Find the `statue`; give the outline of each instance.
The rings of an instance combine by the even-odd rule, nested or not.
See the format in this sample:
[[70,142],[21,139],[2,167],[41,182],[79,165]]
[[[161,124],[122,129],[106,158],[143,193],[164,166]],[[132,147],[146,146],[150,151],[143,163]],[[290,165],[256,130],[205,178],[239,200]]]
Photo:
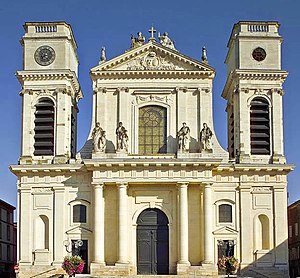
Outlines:
[[106,146],[106,141],[105,132],[100,126],[100,124],[101,123],[97,122],[95,127],[92,132],[92,136],[94,143],[94,152],[105,152]]
[[202,62],[207,63],[207,52],[205,47],[206,46],[202,47],[202,59],[201,57],[202,61]]
[[105,62],[106,60],[106,56],[105,51],[106,51],[105,47],[102,47],[101,52],[101,56],[100,60],[101,62]]
[[186,124],[184,121],[182,124],[183,125],[180,130],[179,130],[177,135],[178,139],[178,150],[184,151],[188,151],[189,150],[190,134],[190,129]]
[[212,151],[212,147],[211,140],[213,134],[211,130],[207,125],[206,123],[203,123],[203,127],[200,133],[200,139],[202,150],[208,151]]
[[143,45],[145,42],[145,38],[146,37],[142,36],[142,32],[138,32],[137,35],[138,35],[135,39],[132,34],[131,36],[131,48],[133,48]]
[[174,42],[168,37],[168,33],[166,32],[165,31],[161,37],[160,33],[158,33],[158,37],[160,41],[160,44],[163,46],[167,47],[171,49],[176,50],[174,44]]
[[120,121],[116,130],[117,142],[117,151],[128,151],[128,138],[127,131],[123,125]]

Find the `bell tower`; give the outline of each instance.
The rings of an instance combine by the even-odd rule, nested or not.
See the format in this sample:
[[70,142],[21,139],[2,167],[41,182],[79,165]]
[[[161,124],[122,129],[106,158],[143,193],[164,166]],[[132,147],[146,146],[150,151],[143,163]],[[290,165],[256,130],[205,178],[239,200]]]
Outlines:
[[22,140],[20,164],[43,163],[67,163],[70,158],[75,158],[76,150],[76,137],[77,115],[78,111],[77,104],[82,95],[81,89],[78,80],[78,65],[79,63],[76,51],[77,47],[70,25],[64,22],[28,22],[24,24],[25,33],[21,40],[23,51],[23,70],[17,72],[17,77],[21,84],[22,88],[20,95],[22,96]]
[[228,149],[231,159],[235,159],[239,163],[285,163],[283,140],[283,125],[282,102],[283,91],[282,86],[287,76],[287,72],[281,69],[281,47],[282,39],[278,32],[279,26],[279,22],[263,22],[241,21],[234,25],[228,44],[228,53],[225,61],[228,70],[227,79],[222,95],[227,100],[228,128]]

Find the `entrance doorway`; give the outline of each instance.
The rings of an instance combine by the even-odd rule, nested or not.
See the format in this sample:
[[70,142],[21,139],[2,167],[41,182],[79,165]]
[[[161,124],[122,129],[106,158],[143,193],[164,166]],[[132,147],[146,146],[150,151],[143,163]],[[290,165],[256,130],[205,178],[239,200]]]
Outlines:
[[218,258],[222,258],[223,256],[227,257],[234,256],[234,245],[235,245],[233,240],[218,240]]
[[137,274],[169,274],[169,235],[168,218],[161,210],[157,209],[145,209],[139,216],[137,220]]
[[76,240],[72,240],[72,255],[79,255],[84,261],[85,262],[83,272],[81,273],[86,274],[88,273],[88,240],[82,240],[83,244],[84,245],[80,246],[77,250],[75,247],[75,244]]

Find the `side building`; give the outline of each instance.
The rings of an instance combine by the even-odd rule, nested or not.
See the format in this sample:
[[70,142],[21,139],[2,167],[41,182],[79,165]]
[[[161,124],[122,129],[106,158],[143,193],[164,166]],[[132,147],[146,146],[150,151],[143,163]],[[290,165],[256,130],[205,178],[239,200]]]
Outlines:
[[15,277],[14,268],[15,263],[16,265],[17,258],[16,260],[17,254],[17,233],[16,226],[14,223],[14,213],[15,207],[0,199],[0,278],[8,278]]
[[85,272],[93,276],[174,274],[183,275],[214,275],[218,274],[217,261],[223,255],[233,255],[238,259],[241,272],[261,273],[274,277],[288,277],[287,176],[294,166],[286,163],[284,150],[282,101],[284,94],[283,85],[288,73],[281,68],[281,38],[278,22],[261,22],[241,21],[234,25],[228,43],[228,52],[225,62],[228,69],[227,80],[221,96],[227,101],[228,131],[228,152],[220,145],[214,129],[213,108],[213,82],[216,71],[210,64],[204,48],[198,60],[187,56],[177,49],[167,33],[155,37],[153,27],[147,40],[140,31],[137,37],[128,39],[128,49],[116,57],[107,60],[104,47],[100,59],[90,71],[93,98],[91,128],[84,147],[76,153],[78,100],[83,96],[79,85],[77,47],[71,26],[64,22],[29,22],[24,25],[25,33],[21,41],[24,53],[23,69],[16,74],[21,85],[22,111],[21,153],[18,164],[11,166],[11,170],[18,178],[18,222],[20,278],[34,276],[42,272],[48,275],[62,272],[61,263],[68,251],[78,252],[86,262]]
[[289,262],[290,278],[295,278],[300,276],[300,232],[299,228],[300,222],[300,200],[299,200],[288,206],[288,223],[289,227],[288,232],[289,237],[288,241],[289,253]]

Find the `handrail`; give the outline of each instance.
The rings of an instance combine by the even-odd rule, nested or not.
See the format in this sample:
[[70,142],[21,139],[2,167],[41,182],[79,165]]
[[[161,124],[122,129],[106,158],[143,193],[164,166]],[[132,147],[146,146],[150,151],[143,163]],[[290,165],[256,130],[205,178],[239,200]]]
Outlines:
[[53,267],[53,268],[47,270],[35,275],[30,277],[31,278],[37,277],[41,275],[45,274],[51,271],[55,270],[57,269]]

